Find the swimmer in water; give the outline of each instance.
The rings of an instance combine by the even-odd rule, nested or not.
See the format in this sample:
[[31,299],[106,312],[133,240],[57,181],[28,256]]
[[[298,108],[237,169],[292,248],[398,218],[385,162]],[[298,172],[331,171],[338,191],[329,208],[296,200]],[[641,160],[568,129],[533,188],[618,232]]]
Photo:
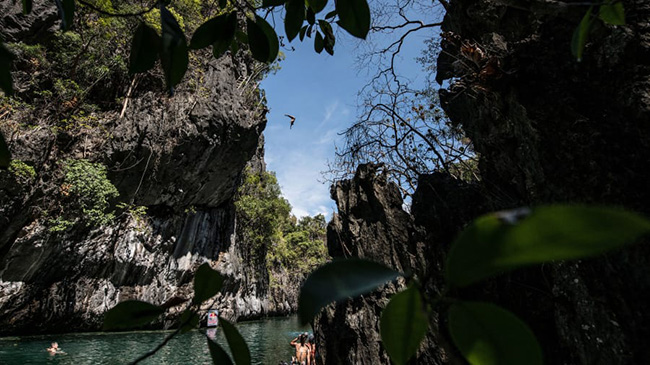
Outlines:
[[62,352],[60,348],[58,347],[58,343],[56,342],[52,342],[51,345],[51,347],[47,348],[47,351],[52,355]]

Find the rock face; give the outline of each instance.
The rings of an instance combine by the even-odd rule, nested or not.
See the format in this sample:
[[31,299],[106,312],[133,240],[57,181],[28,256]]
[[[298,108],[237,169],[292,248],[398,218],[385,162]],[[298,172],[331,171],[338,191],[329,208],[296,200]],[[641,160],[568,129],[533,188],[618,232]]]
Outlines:
[[[35,166],[36,176],[30,182],[8,171],[0,171],[0,335],[99,329],[105,311],[124,299],[137,299],[161,304],[172,296],[191,297],[193,272],[203,262],[209,262],[227,277],[224,290],[215,299],[213,307],[229,318],[251,318],[284,311],[269,299],[268,277],[247,265],[246,258],[264,254],[252,251],[245,243],[236,240],[236,218],[232,200],[246,166],[256,171],[264,169],[262,132],[266,123],[264,107],[254,86],[239,82],[253,73],[254,61],[241,53],[236,57],[199,59],[197,71],[201,73],[201,83],[195,88],[181,84],[172,99],[160,93],[134,89],[121,116],[116,110],[94,114],[99,127],[53,133],[48,127],[20,128],[18,120],[4,119],[1,126],[15,158]],[[65,186],[61,186],[59,162],[71,158],[99,162],[108,167],[108,177],[120,192],[119,201],[148,208],[145,215],[132,214],[127,209],[109,225],[87,228],[79,226],[60,232],[49,230],[42,208],[50,198],[65,196]],[[2,3],[1,31],[8,41],[23,40],[56,28],[56,11],[35,1],[35,11],[28,17],[20,15],[20,4],[13,5]],[[173,310],[160,326],[169,326],[176,315]],[[21,90],[20,77],[15,89]]]
[[[338,213],[334,215],[328,227],[328,246],[330,255],[334,257],[361,257],[385,264],[403,272],[417,272],[426,277],[430,269],[424,259],[431,256],[430,248],[423,244],[421,233],[415,229],[413,218],[401,208],[403,203],[397,185],[388,181],[385,174],[379,174],[377,165],[360,165],[354,179],[338,182],[331,188],[331,194],[338,207]],[[390,363],[387,355],[381,346],[379,331],[379,321],[381,310],[387,303],[391,295],[405,287],[403,281],[395,284],[389,284],[381,290],[346,303],[329,306],[317,319],[314,328],[317,337],[322,343],[320,350],[327,364],[369,364]],[[431,364],[443,364],[446,355],[443,349],[429,353],[422,353],[419,360]],[[438,343],[436,331],[430,331],[425,342],[432,348],[434,344]]]
[[[422,281],[429,292],[435,294],[440,288],[442,262],[451,242],[465,224],[484,212],[521,206],[560,202],[611,204],[650,215],[650,173],[646,166],[650,158],[650,4],[642,1],[625,1],[627,26],[614,27],[598,24],[591,34],[581,63],[571,58],[570,47],[572,33],[586,9],[580,7],[491,0],[451,0],[443,26],[442,52],[438,60],[438,80],[454,79],[450,86],[439,93],[442,105],[449,117],[467,133],[480,157],[481,182],[466,184],[440,174],[422,176],[412,202],[411,217],[400,211],[401,201],[370,207],[374,196],[393,196],[390,188],[375,177],[361,179],[360,173],[353,180],[335,185],[334,193],[340,213],[332,222],[328,245],[333,256],[366,256],[399,269],[407,266],[399,252],[410,252],[423,261]],[[597,259],[553,264],[521,270],[454,294],[462,298],[494,301],[519,315],[529,324],[543,346],[545,362],[555,364],[634,364],[646,362],[649,354],[643,340],[650,335],[650,317],[646,313],[650,300],[650,247],[646,241]],[[324,342],[327,363],[349,362],[388,363],[383,352],[365,352],[363,346],[377,346],[377,314],[387,301],[382,292],[328,309],[315,324]],[[416,363],[456,362],[457,356],[434,319],[434,331],[420,349]],[[407,229],[400,234],[387,234],[396,217],[403,217],[399,224]],[[478,59],[466,63],[468,47],[480,50]],[[369,343],[352,340],[340,333],[355,333]],[[413,252],[414,242],[421,242],[423,257]],[[386,236],[376,239],[378,231]]]

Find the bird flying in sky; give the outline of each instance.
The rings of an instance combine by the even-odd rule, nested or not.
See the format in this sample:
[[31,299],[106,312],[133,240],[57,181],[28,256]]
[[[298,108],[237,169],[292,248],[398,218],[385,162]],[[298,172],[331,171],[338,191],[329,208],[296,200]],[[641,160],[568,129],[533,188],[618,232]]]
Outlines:
[[291,119],[290,124],[290,129],[291,129],[295,122],[296,118],[294,116],[287,114],[284,115],[288,117]]

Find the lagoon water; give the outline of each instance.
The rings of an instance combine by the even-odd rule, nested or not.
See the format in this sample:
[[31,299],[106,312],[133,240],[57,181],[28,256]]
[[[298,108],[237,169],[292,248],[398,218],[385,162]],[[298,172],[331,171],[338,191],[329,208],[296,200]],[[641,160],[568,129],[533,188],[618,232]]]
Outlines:
[[[72,364],[76,365],[115,364],[127,364],[156,346],[171,332],[163,331],[147,331],[143,332],[62,334],[58,335],[11,337],[0,338],[0,365],[42,364]],[[298,334],[308,329],[299,326],[297,318],[289,317],[237,323],[237,328],[249,345],[253,364],[267,364],[276,365],[280,360],[289,361],[293,351],[289,343]],[[211,364],[211,361],[204,333],[205,329],[193,331],[177,336],[155,355],[140,364]],[[66,354],[50,355],[46,350],[54,340]],[[215,332],[217,342],[228,348],[223,334],[219,330]]]

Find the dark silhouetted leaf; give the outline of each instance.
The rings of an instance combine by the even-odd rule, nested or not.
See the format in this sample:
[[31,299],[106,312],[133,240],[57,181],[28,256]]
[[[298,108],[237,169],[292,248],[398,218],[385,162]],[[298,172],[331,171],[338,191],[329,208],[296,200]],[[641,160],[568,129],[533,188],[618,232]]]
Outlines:
[[168,89],[170,90],[170,94],[173,94],[173,87],[180,83],[188,67],[189,60],[186,40],[184,34],[175,18],[165,7],[161,7],[160,12],[161,17],[162,35],[161,61]]
[[304,0],[290,0],[285,4],[286,12],[284,24],[285,28],[285,32],[289,41],[292,41],[299,33],[305,18],[305,5]]
[[201,303],[217,294],[221,290],[223,282],[223,278],[217,271],[212,269],[208,263],[203,263],[197,270],[194,279],[194,297],[193,302],[197,304]]
[[262,7],[265,8],[275,6],[280,6],[285,4],[287,0],[263,0],[263,2]]
[[250,365],[251,363],[250,351],[246,342],[235,327],[234,325],[220,317],[219,322],[224,332],[227,341],[234,359],[236,365]]
[[332,302],[358,296],[372,291],[389,281],[396,279],[400,273],[378,263],[361,259],[346,259],[344,260],[336,260],[322,266],[310,274],[301,288],[298,304],[299,304],[298,312],[301,323],[305,324],[311,321],[316,314],[325,306]]
[[145,72],[154,67],[156,60],[158,59],[160,46],[160,36],[150,27],[143,22],[138,27],[135,32],[132,43],[129,64],[129,72],[132,74]]
[[539,365],[543,363],[541,349],[534,335],[527,325],[511,313],[493,304],[474,302],[459,302],[451,305],[449,309],[449,316],[448,327],[453,341],[467,361],[473,365],[485,364],[516,365],[524,364],[531,365]]
[[592,13],[593,5],[587,11],[580,23],[575,30],[572,37],[571,47],[571,51],[574,57],[575,57],[579,63],[582,59],[583,52],[588,38],[589,33],[593,24]]
[[268,43],[269,49],[269,55],[266,61],[262,62],[273,62],[276,58],[278,54],[279,50],[279,44],[277,35],[275,31],[271,25],[267,21],[260,17],[256,15],[256,22],[266,37]]
[[370,28],[370,10],[366,0],[340,0],[336,2],[336,11],[339,17],[339,20],[338,24],[349,33],[354,36],[360,38],[365,39]]
[[625,12],[624,7],[622,2],[615,2],[617,3],[601,5],[599,11],[599,18],[606,23],[613,25],[625,25]]
[[310,25],[314,25],[316,21],[314,12],[310,9],[312,8],[307,8],[306,17],[307,20]]
[[146,302],[134,300],[130,300],[119,303],[107,312],[104,318],[103,329],[108,330],[127,329],[139,327],[149,323],[165,312],[162,308]]
[[0,87],[7,96],[13,95],[13,86],[12,77],[11,73],[12,67],[13,54],[6,48],[2,42],[0,42]]
[[223,348],[217,343],[207,338],[210,354],[213,361],[213,364],[218,365],[233,365],[232,360]]
[[324,49],[331,55],[335,54],[334,53],[335,37],[331,25],[327,21],[323,20],[319,20],[319,25],[325,36],[324,39]]
[[0,131],[0,169],[7,169],[9,166],[11,159],[11,155],[5,140],[4,137]]
[[23,12],[23,14],[29,14],[32,10],[33,7],[32,0],[22,0]]
[[187,309],[183,313],[180,318],[180,322],[181,328],[180,333],[185,333],[190,331],[198,327],[200,319],[197,313],[191,310]]
[[320,54],[322,51],[324,47],[324,40],[320,32],[318,31],[317,30],[314,42],[314,48],[316,52]]
[[336,10],[334,10],[326,14],[325,19],[327,19],[334,18],[337,14]]
[[382,312],[380,322],[380,329],[382,342],[393,363],[398,365],[405,364],[416,352],[428,329],[428,317],[425,305],[417,288],[412,286],[407,289],[393,296],[386,307]]
[[223,14],[221,15],[210,19],[199,26],[194,33],[191,39],[189,47],[191,49],[199,49],[207,47],[211,45],[215,42],[221,31],[223,31],[225,20],[229,14]]
[[237,29],[237,16],[236,12],[231,12],[225,22],[225,26],[223,31],[213,44],[213,54],[215,58],[218,58],[226,52],[233,42],[234,40],[235,33]]
[[226,0],[219,0],[219,6],[221,9],[225,9],[228,3],[228,1]]
[[236,55],[239,49],[239,43],[236,41],[235,41],[231,43],[230,52],[231,50],[232,55]]
[[650,232],[650,221],[634,213],[612,208],[581,206],[576,205],[543,206],[530,210],[526,209],[488,214],[477,219],[460,234],[452,246],[446,263],[446,276],[450,284],[460,287],[468,285],[501,272],[525,265],[560,260],[583,258],[600,254],[633,241],[639,237]]
[[306,25],[302,27],[300,31],[299,36],[300,41],[303,41],[305,36],[306,31],[308,27],[307,25]]
[[316,15],[320,12],[325,8],[327,4],[327,0],[307,0],[309,6],[313,11]]
[[[255,59],[261,62],[267,62],[270,57],[270,43],[268,38],[258,23],[252,20],[247,18],[247,28],[248,42],[252,54]],[[261,19],[257,15],[255,20]]]
[[62,21],[61,25],[61,29],[65,31],[69,30],[72,26],[73,21],[74,17],[75,8],[75,4],[74,0],[56,0],[56,4],[59,11],[59,15]]

